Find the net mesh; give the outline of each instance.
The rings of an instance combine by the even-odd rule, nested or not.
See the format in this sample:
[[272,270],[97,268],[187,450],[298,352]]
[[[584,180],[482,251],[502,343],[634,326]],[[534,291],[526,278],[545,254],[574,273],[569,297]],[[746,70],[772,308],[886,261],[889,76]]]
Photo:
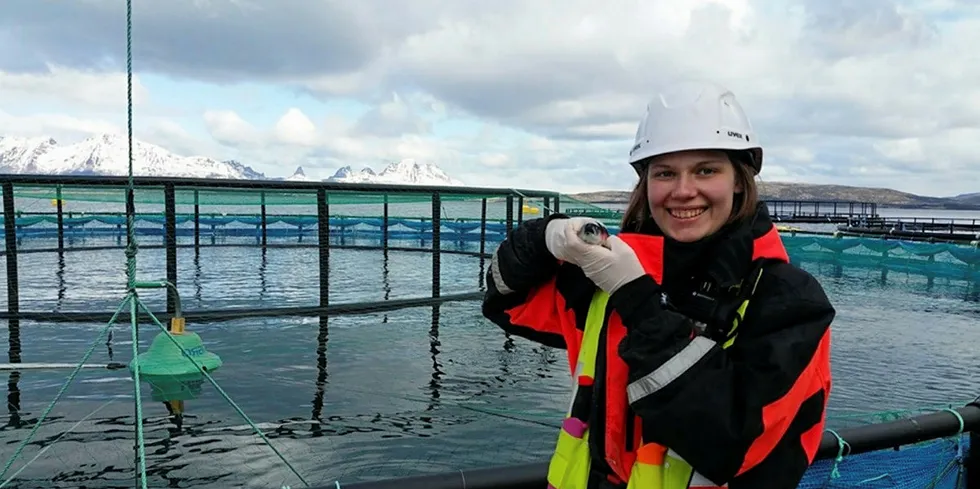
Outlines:
[[817,460],[810,468],[798,488],[803,489],[870,488],[960,489],[966,487],[965,474],[963,466],[969,445],[969,437],[962,437],[933,440],[904,448],[900,451],[881,450],[838,459]]
[[[208,350],[222,352],[235,342],[215,342],[232,331],[263,356],[277,372],[290,372],[298,361],[318,367],[312,419],[258,413],[261,427],[288,458],[300,458],[299,469],[312,481],[365,480],[485,466],[486,460],[458,461],[468,453],[483,450],[504,438],[482,438],[504,424],[535,435],[529,442],[506,439],[511,451],[495,463],[521,463],[548,455],[561,414],[560,407],[521,406],[522,390],[534,384],[497,371],[467,370],[466,358],[502,354],[496,344],[476,353],[459,347],[471,340],[464,326],[479,310],[473,306],[433,308],[432,320],[411,310],[368,313],[360,318],[331,317],[333,347],[346,351],[371,351],[370,339],[390,341],[392,323],[432,351],[432,380],[421,392],[395,393],[369,386],[358,388],[357,369],[384,370],[375,363],[352,354],[326,375],[326,329],[313,338],[294,335],[306,322],[234,322],[207,331]],[[54,279],[46,276],[32,281],[31,274],[57,266],[62,280],[65,259],[80,266],[95,255],[45,255],[60,235],[69,249],[121,248],[125,237],[124,188],[20,183],[14,187],[21,288],[39,295],[21,298],[21,309],[57,315],[111,310],[115,303],[85,291],[100,287],[92,278],[75,280],[75,293],[58,288],[58,298],[50,297]],[[101,404],[103,399],[126,398],[104,379],[92,378],[69,389],[73,405],[46,422],[24,457],[40,456],[39,469],[18,474],[20,487],[132,487],[132,447],[124,448],[132,413],[127,407]],[[318,247],[317,191],[269,189],[175,189],[177,243],[185,246],[196,232],[205,251],[209,244],[256,244],[263,236],[273,243]],[[202,419],[182,440],[159,412],[147,420],[148,463],[154,485],[242,485],[233,472],[249,472],[253,487],[271,487],[283,481],[300,486],[259,443],[247,425]],[[980,282],[980,251],[974,246],[835,236],[787,231],[781,235],[793,261],[828,263],[838,267],[897,272],[961,281],[973,287]],[[815,462],[799,487],[807,488],[878,487],[921,488],[963,487],[963,460],[969,447],[967,436],[954,436],[901,448],[846,456]],[[408,189],[379,192],[331,190],[328,194],[331,248],[355,245],[377,248],[381,238],[395,245],[426,251],[433,247],[432,194]],[[477,193],[440,192],[440,250],[486,256],[508,231],[506,196],[512,196],[511,225],[554,211],[555,200],[502,190]],[[276,255],[263,250],[260,263],[242,256],[240,268],[206,270],[208,260],[225,260],[231,252],[178,255],[184,306],[217,310],[271,300],[312,307],[318,303],[314,283],[309,294],[294,289],[316,280],[315,251],[288,260],[292,276],[277,284],[294,295],[278,295],[267,274],[255,296],[209,298],[198,280],[189,292],[187,275],[225,278],[232,285],[255,267],[264,272]],[[15,409],[5,429],[22,438],[64,376],[16,371],[17,382],[32,378],[23,392],[34,390],[33,405]],[[33,327],[48,336],[24,333],[27,349],[54,342],[53,352],[73,351],[96,335],[91,321],[56,328],[40,319]],[[165,188],[139,186],[135,192],[137,236],[152,237],[165,235]],[[443,256],[443,285],[454,291],[483,291],[482,268]],[[545,349],[528,350],[508,338],[503,351],[521,347],[526,369],[548,379],[561,369],[561,355]],[[235,376],[234,392],[246,395],[251,388],[263,397],[275,396],[277,382],[285,399],[300,385],[266,376]],[[913,410],[830,416],[829,425],[838,428],[910,417],[945,405]],[[186,394],[160,394],[163,388],[146,389],[146,398],[157,403],[186,395],[188,404],[203,405],[201,379],[173,387]],[[281,349],[293,335],[297,342],[317,342],[317,352],[284,353],[255,339],[274,326]],[[377,301],[426,296],[417,283],[383,284]],[[474,435],[467,442],[415,445],[410,440],[433,438],[455,426],[468,426]],[[385,255],[385,274],[431,266],[431,258]],[[234,469],[183,464],[180,457],[203,450]],[[346,282],[330,291],[344,301],[354,295],[362,263],[353,263]],[[143,248],[141,268],[162,271],[166,253]],[[596,211],[602,207],[560,195],[561,212]],[[373,398],[373,411],[364,412],[345,399],[352,395]],[[401,440],[404,452],[383,452],[375,446],[387,439]],[[313,459],[304,454],[323,449],[322,437],[341,439]],[[403,372],[395,366],[385,371],[393,390]],[[114,271],[98,277],[119,281],[119,264],[111,263]],[[147,303],[156,310],[164,308],[164,300],[147,296]],[[52,353],[38,361],[63,362],[64,353]],[[457,384],[453,393],[442,390],[447,377]],[[5,459],[18,438],[8,435]],[[336,264],[330,273],[343,274],[343,264]],[[383,470],[374,462],[379,456],[387,461]],[[493,394],[510,400],[482,401]],[[545,394],[555,397],[565,394],[557,388]],[[438,359],[449,352],[456,362]],[[380,208],[387,203],[387,223]],[[326,385],[340,386],[333,395]],[[51,480],[51,466],[59,475]]]

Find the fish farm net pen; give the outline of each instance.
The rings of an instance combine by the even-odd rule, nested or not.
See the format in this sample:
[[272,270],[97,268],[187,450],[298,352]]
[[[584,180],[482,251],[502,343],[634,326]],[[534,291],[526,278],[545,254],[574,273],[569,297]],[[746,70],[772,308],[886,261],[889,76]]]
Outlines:
[[[495,245],[524,220],[560,212],[597,217],[615,235],[621,213],[556,192],[522,189],[203,179],[137,176],[140,161],[134,153],[132,88],[133,2],[126,0],[128,169],[126,177],[0,175],[3,210],[7,308],[0,312],[8,330],[8,423],[4,430],[19,437],[0,474],[0,487],[87,485],[94,473],[109,487],[162,487],[199,484],[211,487],[357,487],[363,489],[401,487],[514,489],[545,486],[543,463],[451,471],[433,475],[377,481],[345,481],[332,476],[344,462],[297,461],[298,454],[312,451],[294,436],[298,426],[309,426],[307,437],[315,440],[331,429],[352,433],[374,433],[380,413],[353,416],[360,425],[323,408],[337,408],[352,394],[382,396],[389,404],[426,405],[423,415],[393,415],[390,424],[424,439],[448,425],[515,423],[540,433],[547,446],[556,434],[559,411],[505,406],[480,399],[487,392],[511,381],[496,372],[461,394],[438,391],[444,366],[437,362],[442,314],[454,314],[451,303],[476,303],[485,291],[486,264]],[[817,460],[799,487],[865,487],[938,488],[978,487],[976,430],[980,429],[980,409],[975,402],[911,411],[887,411],[835,420],[849,426],[826,431]],[[433,367],[429,396],[383,392],[369,386],[344,389],[344,398],[325,401],[327,323],[356,315],[383,315],[382,324],[398,313],[422,308],[432,310],[429,338]],[[220,382],[232,343],[197,328],[205,322],[215,331],[248,330],[237,341],[254,334],[267,344],[279,341],[246,323],[265,318],[312,318],[316,337],[316,390],[310,418],[256,422],[228,391],[244,392],[245,388]],[[785,228],[781,237],[794,262],[827,268],[830,275],[857,269],[886,283],[902,276],[910,288],[931,288],[956,283],[957,293],[980,301],[980,252],[976,244],[926,243]],[[295,290],[310,282],[314,300],[301,304],[284,300],[273,306],[252,296],[225,298],[233,307],[185,294],[180,250],[190,250],[198,267],[202,250],[220,249],[231,255],[239,248],[261,249],[261,267],[267,267],[267,250],[314,250],[290,275],[288,285]],[[431,270],[431,289],[394,298],[386,281],[383,300],[331,301],[331,250],[383,253],[386,275],[389,253],[425,257],[422,267]],[[189,414],[184,403],[199,399],[205,381],[243,424],[213,427]],[[21,327],[82,336],[58,343],[61,349],[41,361],[25,362]],[[51,283],[28,290],[40,297],[22,296],[20,279],[37,271],[33,258],[55,256],[60,270]],[[67,257],[78,257],[76,265],[118,250],[125,268],[92,266],[70,288],[63,272]],[[163,278],[141,279],[138,257],[145,250],[162,250]],[[37,416],[21,406],[22,394],[58,390]],[[479,271],[468,287],[446,268],[454,257],[475,259],[465,265]],[[114,355],[114,330],[128,321],[128,360],[119,362]],[[87,407],[94,399],[100,404],[72,422],[55,408],[64,401]],[[446,464],[442,451],[405,466],[433,470]],[[185,434],[182,450],[204,454],[197,464],[171,459]],[[294,388],[281,374],[262,396],[273,397]],[[231,474],[254,463],[257,481],[227,481]],[[259,450],[235,465],[221,455],[253,447]],[[164,419],[146,414],[146,399],[166,406]],[[535,355],[545,365],[562,362],[553,351],[538,349]],[[132,379],[131,392],[121,393],[111,387],[124,374]],[[541,458],[519,448],[509,439],[512,455],[529,461]],[[131,454],[110,443],[124,437],[132,442]],[[71,288],[86,292],[72,305],[64,296]],[[774,202],[775,208],[801,209],[805,202]],[[247,386],[263,378],[254,372],[236,379]],[[219,434],[244,443],[234,448],[220,445]],[[51,456],[59,460],[34,470],[44,476],[24,474]],[[142,340],[140,323],[151,323],[152,339]],[[117,401],[133,405],[96,419],[96,413],[113,411]],[[101,462],[70,461],[86,451]],[[78,359],[70,358],[70,346],[86,346]],[[96,296],[94,289],[118,290],[119,295]],[[808,216],[802,223],[818,222],[825,216]],[[50,374],[71,372],[57,383]],[[863,203],[841,203],[850,212]],[[249,350],[238,360],[248,365]],[[503,349],[515,347],[509,336]],[[85,393],[71,391],[83,384]]]
[[[218,324],[239,319],[302,317],[321,319],[321,336],[326,336],[325,319],[480,300],[484,291],[483,277],[492,248],[519,222],[548,214],[569,200],[560,194],[538,193],[540,201],[531,200],[532,191],[503,189],[472,193],[454,193],[460,189],[440,188],[427,193],[396,186],[353,192],[346,185],[335,202],[333,186],[324,183],[283,189],[278,182],[249,182],[253,188],[226,188],[224,181],[133,178],[133,205],[127,205],[127,182],[123,179],[63,177],[0,175],[0,188],[3,192],[8,306],[1,314],[11,335],[12,361],[2,367],[13,375],[29,375],[30,370],[73,370],[71,376],[98,369],[133,373],[134,362],[89,363],[91,348],[113,333],[111,328],[94,337],[85,356],[77,363],[21,363],[20,324],[35,321],[71,324],[105,321],[113,325],[133,320],[131,304],[124,301],[119,311],[57,308],[23,309],[17,280],[30,269],[18,269],[17,257],[52,255],[61,257],[98,250],[120,250],[127,259],[136,250],[163,249],[166,279],[134,282],[141,300],[136,319],[153,324],[158,333],[147,350],[132,349],[133,358],[151,359],[141,366],[141,380],[151,387],[153,401],[164,400],[173,423],[184,423],[184,401],[198,397],[202,381],[221,389],[214,376],[220,357],[205,371],[189,359],[215,359],[202,338],[184,324]],[[920,288],[958,282],[965,297],[980,298],[980,251],[976,246],[818,234],[795,230],[781,233],[792,261],[826,268],[830,274],[856,269],[899,287]],[[177,251],[185,249],[197,254],[207,249],[258,248],[264,250],[312,249],[324,283],[310,283],[318,299],[313,304],[235,307],[204,307],[202,300],[181,301]],[[965,487],[971,442],[968,435],[948,430],[921,436],[922,441],[897,451],[883,448],[855,455],[846,445],[840,457],[822,458],[807,474],[802,487],[861,487],[884,480],[895,487]],[[330,253],[339,250],[421,254],[432,268],[432,290],[406,297],[344,302],[330,301]],[[546,428],[556,427],[561,413],[487,404],[475,398],[439,401],[441,405],[493,419]],[[291,471],[281,484],[292,487],[325,483],[290,464],[289,450],[274,449],[279,432],[298,420],[271,425],[247,421],[241,429],[242,437],[248,430],[269,453]],[[528,475],[527,486],[539,483],[541,464],[464,472],[468,487],[524,487],[521,474]],[[472,288],[442,290],[442,261],[459,254],[481,260]],[[929,409],[941,410],[953,404],[913,410],[830,417],[843,424],[907,420]],[[440,487],[456,487],[451,477],[393,482],[350,481],[344,487],[363,485],[365,489],[422,480]],[[43,438],[60,440],[38,447],[48,456],[71,436],[44,433]],[[9,461],[1,479],[16,485],[12,475],[26,469]],[[151,465],[135,470],[140,481],[158,480]],[[389,399],[423,404],[431,399],[374,393]],[[20,457],[30,457],[25,447],[35,445],[27,435],[21,442]],[[222,396],[243,419],[247,409]],[[854,433],[844,427],[837,431],[845,442]],[[36,435],[49,410],[33,423]],[[211,195],[205,206],[194,193]],[[606,221],[611,234],[619,231],[615,222]],[[114,203],[129,209],[112,212]],[[271,481],[262,487],[280,487]],[[143,438],[142,446],[155,442]],[[291,196],[280,200],[280,191]]]

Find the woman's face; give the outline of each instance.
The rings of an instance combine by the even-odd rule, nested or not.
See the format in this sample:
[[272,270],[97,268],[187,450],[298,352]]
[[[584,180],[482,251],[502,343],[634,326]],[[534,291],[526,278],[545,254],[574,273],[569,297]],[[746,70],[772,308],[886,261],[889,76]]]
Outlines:
[[667,236],[680,242],[694,242],[712,234],[724,225],[732,213],[734,195],[742,190],[736,179],[735,169],[724,152],[709,150],[692,150],[657,156],[650,164],[647,171],[647,194],[652,216],[659,227]]

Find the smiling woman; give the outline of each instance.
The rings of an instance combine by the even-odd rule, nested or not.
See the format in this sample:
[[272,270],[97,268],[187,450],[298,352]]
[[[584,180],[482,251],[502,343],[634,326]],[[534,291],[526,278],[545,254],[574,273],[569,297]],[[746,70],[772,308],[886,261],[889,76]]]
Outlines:
[[528,221],[509,234],[494,254],[482,312],[507,332],[568,351],[568,365],[577,384],[556,443],[547,476],[550,488],[653,487],[668,489],[733,487],[796,488],[813,459],[821,439],[831,382],[829,329],[836,313],[820,285],[811,275],[791,263],[765,205],[758,205],[752,176],[762,167],[762,149],[743,110],[730,91],[708,82],[672,86],[654,97],[639,125],[629,161],[640,176],[620,233],[593,245],[577,237],[590,221],[556,214],[545,220]]
[[646,219],[652,217],[665,234],[680,242],[692,242],[715,233],[724,225],[747,217],[753,213],[758,203],[758,191],[750,167],[740,162],[739,153],[714,150],[692,150],[663,155],[652,159],[650,164],[642,167],[639,171],[640,177],[623,218],[624,222],[642,222]]
[[732,93],[721,87],[691,82],[672,85],[648,105],[648,113],[637,129],[636,140],[630,155],[630,163],[640,177],[633,191],[622,221],[623,230],[636,230],[651,217],[667,236],[681,242],[693,242],[717,232],[723,225],[748,218],[754,213],[758,202],[758,189],[753,177],[761,171],[763,150],[748,117]]

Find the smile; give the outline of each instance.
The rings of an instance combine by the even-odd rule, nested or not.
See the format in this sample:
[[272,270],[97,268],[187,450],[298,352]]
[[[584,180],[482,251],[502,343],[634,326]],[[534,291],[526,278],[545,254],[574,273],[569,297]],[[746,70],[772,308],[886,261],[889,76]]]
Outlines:
[[687,209],[668,209],[668,213],[673,217],[677,219],[684,220],[688,220],[696,218],[702,214],[707,211],[708,207],[699,207],[701,208]]

